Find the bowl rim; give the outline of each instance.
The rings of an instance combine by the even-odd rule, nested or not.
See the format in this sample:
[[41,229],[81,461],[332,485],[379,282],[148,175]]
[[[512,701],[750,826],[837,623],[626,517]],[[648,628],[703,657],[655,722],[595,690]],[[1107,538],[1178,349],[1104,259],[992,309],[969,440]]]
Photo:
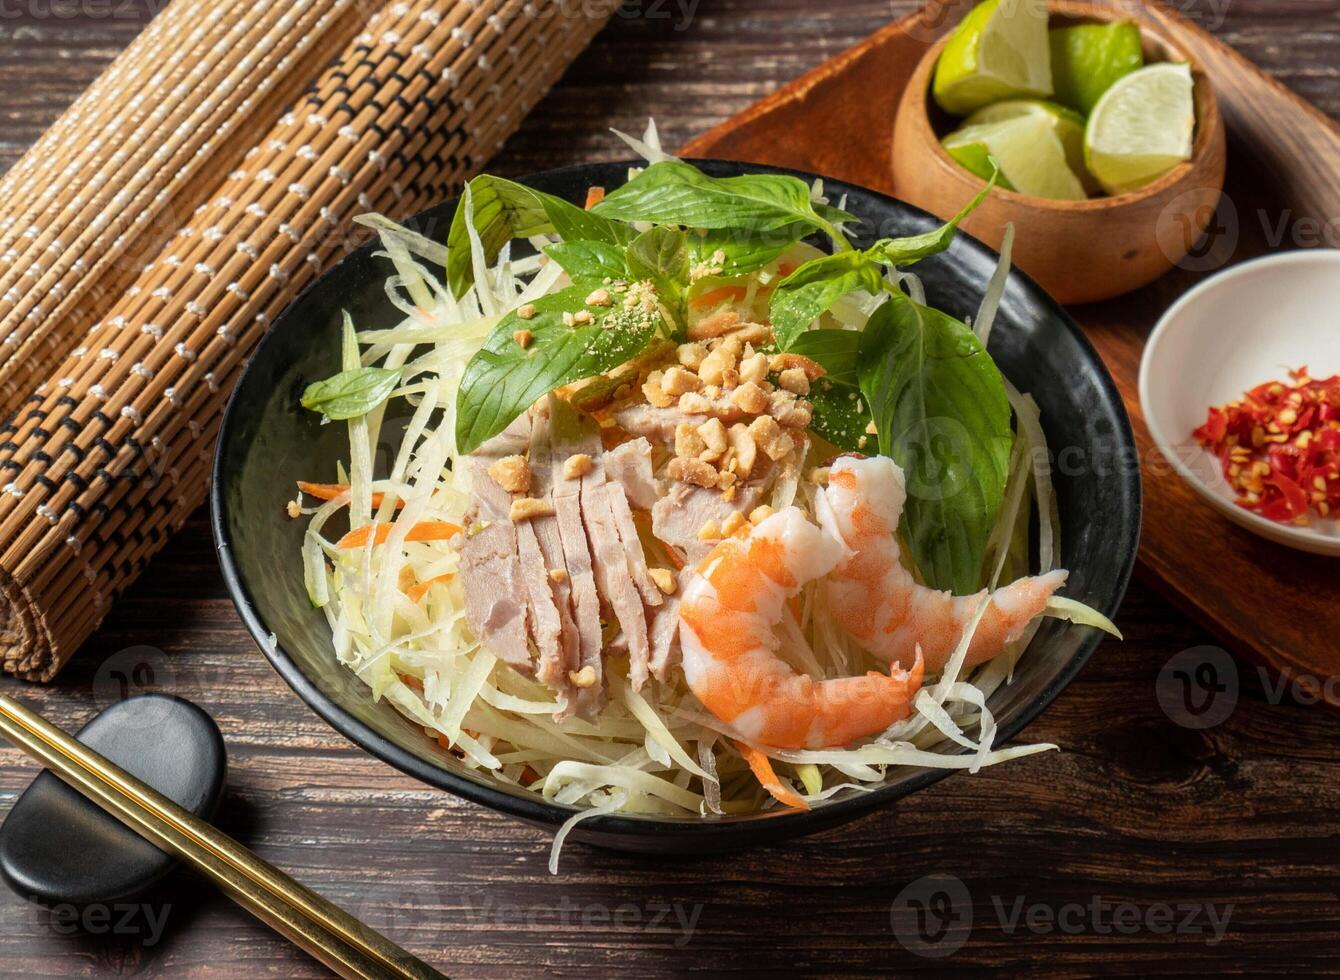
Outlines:
[[[273,320],[249,357],[229,397],[216,442],[209,492],[211,531],[225,585],[248,632],[279,675],[309,707],[340,734],[371,755],[426,784],[532,824],[556,827],[589,808],[559,804],[517,793],[423,759],[372,729],[324,693],[280,644],[257,613],[250,592],[233,557],[221,474],[229,467],[239,394],[286,315],[341,267],[361,260],[379,247],[375,239],[356,248],[309,283]],[[948,777],[955,769],[923,769],[899,781],[802,811],[785,808],[722,816],[662,818],[649,815],[605,814],[585,819],[573,833],[579,838],[615,838],[645,836],[649,830],[672,843],[703,844],[706,837],[715,843],[730,838],[741,846],[810,833],[855,819]],[[1128,447],[1136,446],[1130,418],[1114,380],[1086,335],[1060,304],[1018,267],[1010,271],[1071,336],[1089,360],[1100,368],[1094,379],[1108,402],[1120,408],[1116,435]],[[1071,658],[1052,680],[1014,715],[999,722],[995,741],[1003,745],[1039,716],[1081,671],[1104,638],[1096,629],[1082,639]],[[922,209],[884,193],[812,172],[734,161],[694,157],[694,164],[734,172],[785,174],[807,180],[822,179],[827,188],[873,195],[939,225],[941,220]],[[1117,570],[1110,607],[1099,610],[1114,617],[1125,596],[1134,567],[1140,535],[1143,489],[1139,472],[1127,471],[1132,538]],[[596,167],[645,166],[645,160],[625,159],[576,164],[523,175],[518,182],[578,176]],[[450,198],[402,219],[411,224],[427,213],[459,204],[459,198]],[[961,229],[957,234],[975,248],[998,259],[998,252]]]
[[1216,491],[1216,487],[1196,473],[1175,450],[1177,443],[1170,437],[1161,417],[1151,411],[1156,356],[1159,345],[1177,328],[1176,323],[1188,309],[1202,301],[1204,297],[1261,268],[1318,262],[1334,265],[1340,273],[1340,248],[1305,248],[1265,255],[1237,263],[1203,280],[1176,300],[1162,315],[1146,340],[1139,367],[1137,388],[1142,417],[1158,450],[1184,482],[1219,513],[1240,526],[1266,539],[1313,553],[1340,556],[1340,538],[1318,534],[1313,528],[1275,522],[1237,505]]
[[[1181,55],[1191,67],[1193,79],[1193,101],[1198,114],[1191,158],[1178,164],[1156,180],[1133,191],[1072,201],[1038,197],[999,187],[992,191],[1003,201],[1043,211],[1067,214],[1105,211],[1140,204],[1173,188],[1195,172],[1205,160],[1222,122],[1217,95],[1208,74],[1184,47],[1139,18],[1079,0],[1048,0],[1048,16],[1089,17],[1107,22],[1130,21],[1137,24],[1142,36],[1156,41],[1169,52]],[[931,87],[935,66],[952,33],[952,28],[924,53],[909,82],[909,87],[921,88],[919,80],[924,73],[926,82],[923,97],[914,100],[920,118],[933,138],[926,141],[934,158],[962,176],[979,190],[986,186],[986,181],[966,170],[948,154],[936,133],[928,107],[933,99]]]

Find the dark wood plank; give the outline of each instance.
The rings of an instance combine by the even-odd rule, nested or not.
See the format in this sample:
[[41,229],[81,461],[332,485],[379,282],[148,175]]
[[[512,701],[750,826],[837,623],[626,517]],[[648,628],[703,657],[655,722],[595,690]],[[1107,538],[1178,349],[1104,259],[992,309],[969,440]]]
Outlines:
[[[1223,723],[1202,731],[1178,725],[1160,706],[1158,692],[1181,693],[1159,677],[1170,656],[1211,641],[1146,587],[1134,586],[1120,617],[1127,642],[1104,644],[1087,670],[1024,737],[1058,743],[1063,750],[977,775],[955,777],[857,825],[783,846],[726,857],[666,861],[574,847],[565,854],[561,877],[546,874],[547,840],[540,833],[420,785],[361,753],[308,711],[272,672],[239,625],[217,574],[204,513],[200,513],[153,564],[55,686],[7,686],[66,728],[77,728],[108,698],[110,674],[136,644],[159,648],[155,685],[200,702],[219,721],[230,749],[230,790],[220,822],[229,832],[446,971],[459,976],[603,975],[676,976],[694,969],[726,974],[790,971],[872,976],[925,971],[1081,975],[1112,969],[1137,974],[1319,972],[1336,950],[1340,764],[1333,751],[1340,719],[1281,699],[1248,667],[1238,676],[1236,708]],[[617,18],[509,144],[494,168],[514,174],[586,158],[622,155],[604,127],[636,129],[654,112],[670,144],[682,143],[913,7],[881,0],[703,0],[684,31],[674,19]],[[63,921],[6,893],[0,896],[0,974],[9,976],[318,977],[321,969],[191,876],[182,875],[154,899],[168,908],[164,934],[147,946],[145,934],[71,934]],[[0,163],[9,164],[143,22],[143,6],[136,21],[96,16],[0,18],[0,91],[6,92]],[[1340,112],[1335,60],[1340,0],[1234,0],[1219,33],[1333,115]],[[904,947],[889,914],[903,887],[935,873],[962,880],[973,920],[965,946],[944,959],[922,958]],[[1228,922],[1224,939],[1160,930],[1161,904],[1211,906]],[[0,748],[0,815],[33,777],[33,765],[12,749]],[[1008,916],[1036,903],[1035,930],[1049,908],[1079,932],[1035,932]],[[1131,903],[1142,923],[1128,935],[1111,927],[1113,903]]]

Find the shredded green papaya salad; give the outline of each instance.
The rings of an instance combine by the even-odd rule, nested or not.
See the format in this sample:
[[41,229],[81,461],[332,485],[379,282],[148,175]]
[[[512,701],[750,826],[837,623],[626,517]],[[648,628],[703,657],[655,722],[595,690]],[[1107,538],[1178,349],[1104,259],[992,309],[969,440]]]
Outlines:
[[[504,787],[573,808],[553,851],[578,821],[606,813],[704,819],[774,807],[806,808],[879,787],[904,766],[975,770],[1055,747],[994,745],[997,724],[988,705],[1047,616],[1116,633],[1104,616],[1065,595],[1057,514],[1038,404],[1003,377],[986,348],[1009,271],[1010,236],[972,324],[932,306],[914,265],[947,249],[965,212],[933,231],[856,247],[850,233],[861,220],[815,182],[767,172],[716,178],[662,151],[653,124],[642,139],[623,138],[646,159],[617,187],[592,187],[582,205],[488,174],[468,182],[444,243],[372,214],[362,216],[394,268],[384,287],[401,320],[375,329],[344,318],[340,372],[307,388],[302,405],[348,430],[349,452],[325,473],[300,473],[290,516],[303,520],[306,592],[330,623],[332,655],[439,744],[446,764],[486,773]],[[373,466],[390,407],[408,418],[393,459]]]

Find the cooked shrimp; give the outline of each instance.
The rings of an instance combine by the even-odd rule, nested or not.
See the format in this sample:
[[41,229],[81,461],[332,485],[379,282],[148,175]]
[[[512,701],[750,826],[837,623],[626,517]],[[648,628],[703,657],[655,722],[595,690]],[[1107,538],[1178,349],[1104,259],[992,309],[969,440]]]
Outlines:
[[807,520],[799,509],[791,506],[756,525],[747,536],[725,539],[701,562],[683,594],[680,610],[683,668],[688,685],[708,709],[747,741],[779,748],[822,748],[843,746],[857,738],[878,733],[909,714],[911,701],[920,685],[923,670],[919,661],[908,671],[896,669],[887,676],[873,671],[865,676],[819,680],[797,673],[776,655],[780,644],[774,633],[790,598],[797,594],[804,583],[829,573],[845,555],[844,545]]
[[[876,656],[892,664],[909,663],[918,647],[929,673],[942,671],[976,613],[986,592],[960,597],[919,584],[901,562],[896,531],[906,497],[904,471],[888,457],[861,459],[843,457],[831,467],[828,487],[817,496],[816,511],[821,527],[846,545],[850,552],[825,583],[830,612],[847,633]],[[964,667],[972,667],[990,660],[1022,634],[1031,620],[1041,613],[1051,595],[1065,583],[1068,573],[1061,569],[1036,577],[1024,578],[993,592],[968,648]]]

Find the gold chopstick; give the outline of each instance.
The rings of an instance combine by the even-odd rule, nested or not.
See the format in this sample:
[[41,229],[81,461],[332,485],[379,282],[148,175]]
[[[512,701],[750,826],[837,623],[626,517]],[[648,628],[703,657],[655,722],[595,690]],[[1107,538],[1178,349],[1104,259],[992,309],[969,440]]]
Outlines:
[[0,694],[0,734],[48,768],[63,781],[158,847],[183,859],[216,883],[230,898],[345,978],[439,978],[443,975],[207,823],[9,697]]

